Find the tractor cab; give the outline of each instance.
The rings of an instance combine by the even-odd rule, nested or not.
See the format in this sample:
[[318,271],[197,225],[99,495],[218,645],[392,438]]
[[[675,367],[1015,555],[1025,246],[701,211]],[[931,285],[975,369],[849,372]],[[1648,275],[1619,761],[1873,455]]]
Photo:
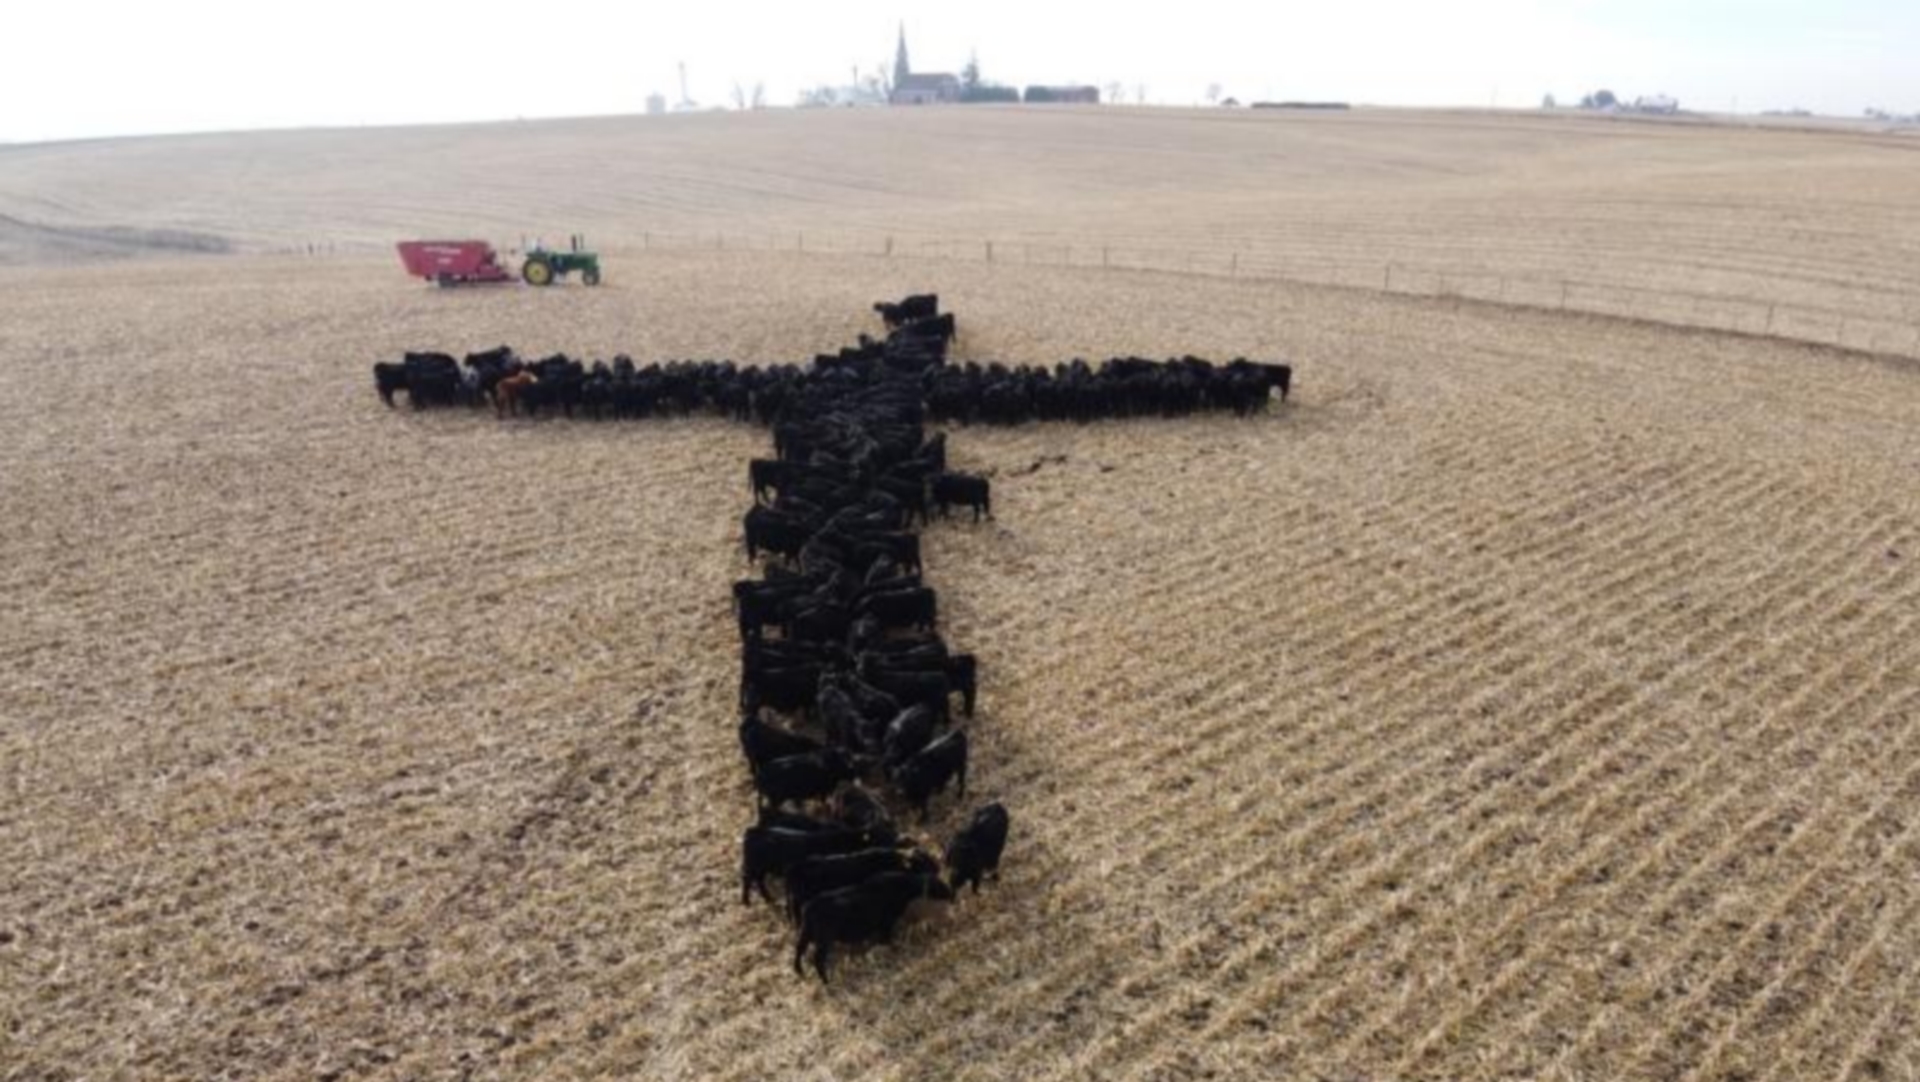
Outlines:
[[527,284],[535,286],[548,286],[576,271],[580,273],[583,282],[588,286],[598,286],[601,281],[601,272],[597,253],[586,250],[583,235],[571,235],[567,250],[548,249],[543,243],[537,243],[527,253],[521,269],[521,276]]

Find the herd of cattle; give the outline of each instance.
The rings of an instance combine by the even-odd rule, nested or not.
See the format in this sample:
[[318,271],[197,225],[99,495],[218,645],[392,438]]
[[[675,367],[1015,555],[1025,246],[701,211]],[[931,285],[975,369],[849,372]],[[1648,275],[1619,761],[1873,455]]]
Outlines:
[[747,558],[769,555],[762,577],[735,583],[733,598],[741,644],[739,739],[758,798],[758,814],[742,841],[741,897],[773,900],[767,880],[782,880],[786,913],[799,932],[792,965],[801,973],[808,949],[822,981],[837,943],[887,942],[916,901],[946,901],[996,875],[1011,823],[1002,804],[986,804],[936,853],[898,825],[909,812],[924,824],[933,801],[948,791],[965,798],[969,752],[967,726],[974,714],[979,668],[973,655],[951,651],[938,632],[938,593],[924,581],[917,525],[957,508],[992,517],[990,480],[947,469],[945,434],[927,434],[928,421],[1007,423],[1231,410],[1245,416],[1290,391],[1291,371],[1286,365],[1115,360],[1095,368],[1079,362],[1050,369],[947,364],[957,322],[929,295],[876,306],[888,333],[800,367],[691,362],[637,367],[625,356],[589,366],[562,356],[526,363],[505,347],[456,360],[443,354],[408,354],[401,363],[375,365],[376,390],[388,405],[403,391],[415,408],[443,405],[489,406],[503,416],[551,411],[602,419],[711,411],[772,427],[775,457],[750,461],[748,480],[754,503],[742,519]]
[[747,554],[773,553],[763,577],[735,583],[734,598],[742,649],[740,741],[760,800],[760,819],[743,837],[742,899],[747,902],[774,875],[784,880],[787,912],[797,925],[796,970],[809,947],[822,980],[835,943],[889,940],[910,905],[921,899],[952,900],[956,889],[995,872],[1008,836],[1009,815],[999,803],[978,810],[938,856],[901,834],[890,804],[926,819],[930,803],[949,788],[965,797],[969,756],[968,733],[955,722],[955,702],[970,721],[978,687],[974,656],[951,652],[938,631],[938,594],[922,577],[920,538],[912,529],[932,509],[966,505],[978,515],[990,510],[987,479],[947,471],[944,437],[927,435],[919,374],[944,359],[945,338],[930,350],[898,330],[875,351],[836,358],[823,378],[806,382],[774,425],[776,458],[751,461],[748,478],[755,498],[743,521]]
[[791,415],[794,403],[828,373],[872,364],[917,365],[917,390],[928,420],[938,422],[1016,424],[1028,421],[1086,421],[1229,410],[1241,416],[1266,410],[1276,391],[1284,402],[1290,393],[1291,367],[1240,360],[1223,365],[1191,357],[1165,362],[1118,357],[1095,367],[1081,360],[1053,367],[928,363],[943,356],[955,324],[950,316],[897,328],[881,341],[863,336],[859,346],[816,358],[813,368],[688,361],[638,366],[625,355],[588,364],[558,354],[539,361],[522,360],[506,347],[468,355],[463,363],[442,353],[408,353],[402,361],[374,365],[376,388],[389,407],[402,392],[416,409],[440,406],[490,407],[501,417],[555,413],[598,420],[684,415],[707,410],[768,425]]

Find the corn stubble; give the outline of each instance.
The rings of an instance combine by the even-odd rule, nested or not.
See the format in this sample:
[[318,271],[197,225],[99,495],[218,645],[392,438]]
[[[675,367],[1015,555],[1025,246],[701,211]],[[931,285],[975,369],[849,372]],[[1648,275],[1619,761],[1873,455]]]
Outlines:
[[[635,256],[598,291],[442,293],[410,286],[388,264],[241,259],[0,273],[8,298],[0,501],[0,777],[0,1077],[478,1078],[1899,1077],[1920,1068],[1920,838],[1914,373],[1844,354],[1546,315],[1131,273],[926,264],[796,255]],[[863,302],[933,288],[966,317],[963,355],[1030,362],[1120,353],[1282,356],[1297,363],[1296,403],[1270,417],[968,431],[955,467],[995,474],[996,521],[927,531],[951,634],[983,659],[977,802],[1004,798],[1020,819],[1002,883],[843,963],[831,988],[793,978],[774,911],[736,904],[735,844],[753,804],[736,758],[730,581],[747,573],[737,519],[764,432],[711,419],[597,425],[385,410],[366,369],[410,346],[788,361],[852,338]],[[948,835],[965,809],[939,801],[930,831]]]

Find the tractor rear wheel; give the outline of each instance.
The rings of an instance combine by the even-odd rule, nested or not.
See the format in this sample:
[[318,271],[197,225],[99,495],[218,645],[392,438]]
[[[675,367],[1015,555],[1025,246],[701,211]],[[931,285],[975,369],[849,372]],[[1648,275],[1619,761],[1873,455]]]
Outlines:
[[554,271],[551,263],[544,259],[536,257],[527,260],[523,267],[522,274],[524,280],[527,284],[535,286],[546,286],[552,283],[554,276]]
[[598,266],[589,266],[583,270],[582,277],[584,284],[591,287],[598,286],[601,282],[601,275]]

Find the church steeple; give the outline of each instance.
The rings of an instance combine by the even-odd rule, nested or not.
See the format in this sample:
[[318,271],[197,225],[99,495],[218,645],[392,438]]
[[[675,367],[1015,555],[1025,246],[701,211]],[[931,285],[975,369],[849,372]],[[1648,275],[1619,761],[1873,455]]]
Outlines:
[[911,69],[904,29],[904,21],[900,27],[893,83],[896,88],[904,85],[911,73]]

